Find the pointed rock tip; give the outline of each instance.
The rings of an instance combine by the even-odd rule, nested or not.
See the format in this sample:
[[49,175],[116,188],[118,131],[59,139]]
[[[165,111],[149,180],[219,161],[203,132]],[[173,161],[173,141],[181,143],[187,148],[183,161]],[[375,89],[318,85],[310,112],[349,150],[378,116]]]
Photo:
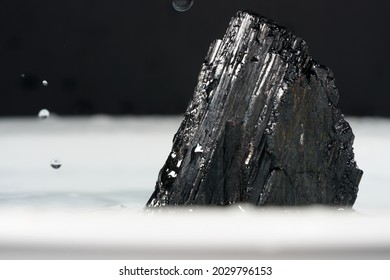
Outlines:
[[236,17],[244,17],[247,15],[251,16],[255,18],[260,22],[262,22],[266,23],[272,27],[278,28],[280,30],[285,30],[290,33],[293,33],[284,26],[281,26],[271,19],[264,16],[249,9],[245,9],[247,10],[238,11],[236,15]]

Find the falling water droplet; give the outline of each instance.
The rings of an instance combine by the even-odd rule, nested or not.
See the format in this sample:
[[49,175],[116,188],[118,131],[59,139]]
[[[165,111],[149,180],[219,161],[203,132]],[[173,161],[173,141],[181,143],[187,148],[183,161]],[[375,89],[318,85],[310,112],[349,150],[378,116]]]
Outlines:
[[43,80],[42,83],[43,86],[48,86],[48,84],[47,80]]
[[172,3],[173,8],[177,11],[182,12],[184,12],[188,10],[192,7],[193,3],[193,0],[173,0]]
[[50,112],[46,109],[41,109],[38,114],[38,117],[41,119],[46,119],[50,116]]
[[54,159],[50,162],[52,163],[50,164],[53,169],[59,169],[62,165],[61,161],[58,159]]

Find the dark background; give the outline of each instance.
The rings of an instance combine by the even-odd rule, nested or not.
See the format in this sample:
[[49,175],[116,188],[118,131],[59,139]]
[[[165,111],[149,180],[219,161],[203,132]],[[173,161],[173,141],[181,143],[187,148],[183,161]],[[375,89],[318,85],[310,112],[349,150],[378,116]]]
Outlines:
[[[390,102],[389,87],[390,77],[389,0],[356,1],[342,0],[235,0],[195,0],[192,9],[181,14],[173,9],[170,0],[105,0],[0,0],[0,116],[35,115],[42,107],[62,115],[83,114],[172,114],[183,113],[193,93],[199,70],[210,44],[214,39],[222,37],[232,16],[239,10],[249,9],[268,17],[287,27],[307,42],[313,57],[333,70],[340,95],[340,106],[344,113],[351,115],[361,115],[390,116]],[[48,87],[42,86],[42,80],[48,80]]]

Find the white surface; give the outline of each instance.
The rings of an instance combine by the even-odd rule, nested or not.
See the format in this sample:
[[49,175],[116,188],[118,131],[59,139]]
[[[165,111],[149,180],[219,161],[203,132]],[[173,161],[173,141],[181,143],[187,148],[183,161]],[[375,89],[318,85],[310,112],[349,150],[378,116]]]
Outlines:
[[390,143],[390,119],[362,118],[351,118],[346,120],[348,120],[355,135],[354,149],[355,153],[355,158],[360,169],[364,171],[362,179],[360,183],[358,197],[354,207],[357,211],[366,212],[370,212],[376,209],[380,210],[385,209],[390,209],[390,151],[389,147]]
[[[390,120],[348,118],[356,137],[354,146],[357,163],[364,173],[355,207],[356,212],[317,209],[260,211],[244,204],[225,211],[215,210],[206,211],[194,209],[180,213],[143,213],[143,206],[151,194],[159,171],[169,154],[173,137],[181,121],[181,117],[113,118],[101,116],[90,118],[8,119],[0,119],[0,258],[209,258],[390,258],[390,197],[388,163],[390,156]],[[53,158],[60,158],[63,164],[59,170],[51,169],[50,163]]]
[[[170,151],[173,137],[180,123],[180,118],[110,118],[102,116],[93,118],[75,118],[65,119],[52,117],[46,120],[32,119],[24,119],[0,120],[0,206],[25,205],[43,206],[100,207],[110,206],[122,203],[129,203],[134,205],[138,202],[144,205],[153,190],[158,173]],[[53,158],[61,158],[62,166],[58,171],[51,168],[50,163]],[[132,199],[135,193],[136,200]]]
[[293,210],[283,211],[279,209],[263,211],[242,204],[243,212],[236,207],[228,209],[186,210],[164,213],[145,213],[126,208],[114,208],[102,210],[84,211],[2,210],[0,221],[1,232],[0,245],[0,258],[15,259],[21,258],[66,259],[122,259],[279,259],[387,259],[390,255],[390,224],[385,222],[389,215],[366,216],[358,214],[318,209],[299,211]]

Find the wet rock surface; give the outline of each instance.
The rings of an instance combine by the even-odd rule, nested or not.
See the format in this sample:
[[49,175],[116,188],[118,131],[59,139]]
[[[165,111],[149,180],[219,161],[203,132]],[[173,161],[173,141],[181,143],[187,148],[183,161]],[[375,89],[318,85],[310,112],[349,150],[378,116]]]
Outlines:
[[182,124],[174,137],[172,150],[158,176],[155,190],[147,203],[148,208],[170,205],[226,205],[243,202],[261,206],[273,205],[300,206],[314,204],[341,206],[352,206],[356,199],[360,180],[363,172],[357,168],[352,147],[354,136],[350,127],[337,107],[338,95],[332,72],[326,67],[319,64],[310,56],[305,42],[274,22],[251,12],[240,12],[231,21],[223,40],[216,40],[211,46],[201,69],[194,95],[186,111]]

